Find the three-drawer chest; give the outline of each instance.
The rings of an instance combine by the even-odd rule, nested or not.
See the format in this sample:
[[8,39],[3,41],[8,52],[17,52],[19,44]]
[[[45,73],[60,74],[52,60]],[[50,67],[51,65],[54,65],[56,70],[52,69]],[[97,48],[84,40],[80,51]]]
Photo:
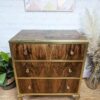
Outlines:
[[82,74],[83,72],[86,55],[88,45],[88,41],[85,36],[84,34],[80,34],[80,33],[74,30],[22,30],[15,36],[9,41],[13,64],[14,72],[16,83],[18,94],[18,100],[22,100],[23,96],[50,96],[72,96],[75,98],[73,99],[78,99],[80,95],[80,85],[82,78]]

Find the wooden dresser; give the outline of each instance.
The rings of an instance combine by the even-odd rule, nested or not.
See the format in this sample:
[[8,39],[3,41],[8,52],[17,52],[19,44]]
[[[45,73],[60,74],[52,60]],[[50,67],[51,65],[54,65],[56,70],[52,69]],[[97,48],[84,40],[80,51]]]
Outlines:
[[17,87],[18,95],[18,99],[21,100],[23,96],[29,95],[50,96],[65,96],[65,95],[74,97],[74,99],[78,99],[80,94],[79,92],[84,66],[86,55],[88,44],[88,42],[85,36],[81,34],[74,30],[23,30],[20,32],[9,41],[11,52],[15,77]]

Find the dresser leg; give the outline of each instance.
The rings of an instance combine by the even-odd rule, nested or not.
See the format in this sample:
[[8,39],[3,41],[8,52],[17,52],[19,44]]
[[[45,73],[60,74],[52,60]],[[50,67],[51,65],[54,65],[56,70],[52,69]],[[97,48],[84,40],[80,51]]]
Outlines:
[[23,100],[23,97],[18,97],[18,100]]
[[73,95],[72,96],[74,100],[79,100],[80,99],[80,95],[79,94],[75,95],[77,94]]

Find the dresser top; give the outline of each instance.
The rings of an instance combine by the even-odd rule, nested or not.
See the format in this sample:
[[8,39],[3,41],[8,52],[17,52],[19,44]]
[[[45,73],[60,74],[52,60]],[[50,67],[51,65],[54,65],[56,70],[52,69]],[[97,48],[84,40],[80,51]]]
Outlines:
[[10,40],[9,42],[38,42],[42,43],[47,42],[52,42],[50,43],[55,42],[88,42],[88,41],[85,35],[78,32],[79,31],[73,30],[23,30],[21,31],[11,39]]

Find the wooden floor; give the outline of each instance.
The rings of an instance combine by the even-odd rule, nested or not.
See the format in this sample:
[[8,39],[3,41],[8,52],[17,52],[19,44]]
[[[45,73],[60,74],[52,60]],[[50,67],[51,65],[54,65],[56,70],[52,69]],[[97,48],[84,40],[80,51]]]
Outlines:
[[[92,90],[88,88],[87,87],[85,84],[84,80],[82,80],[81,88],[80,93],[81,91],[81,95],[80,100],[100,100],[100,88],[96,89],[97,90]],[[0,100],[17,100],[17,93],[16,88],[9,90],[2,90],[0,87]],[[24,100],[52,100],[50,99],[55,100],[72,100],[72,98],[66,97],[24,97]]]

